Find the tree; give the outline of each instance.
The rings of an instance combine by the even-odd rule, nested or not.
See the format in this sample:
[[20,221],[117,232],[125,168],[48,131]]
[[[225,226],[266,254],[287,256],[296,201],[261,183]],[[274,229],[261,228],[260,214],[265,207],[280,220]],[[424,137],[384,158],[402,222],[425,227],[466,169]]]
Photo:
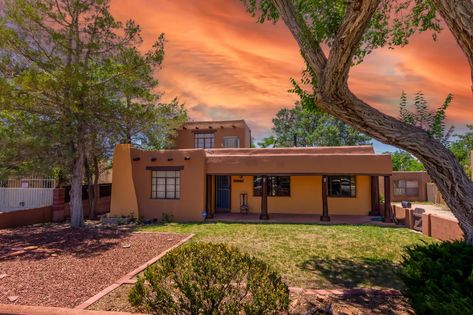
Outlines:
[[[299,45],[303,57],[314,76],[312,80],[311,92],[319,108],[371,137],[409,152],[421,161],[442,194],[447,204],[457,218],[464,233],[466,242],[473,243],[473,184],[453,154],[427,131],[380,112],[355,95],[348,86],[348,78],[351,67],[363,61],[364,57],[376,48],[385,46],[392,47],[408,44],[410,36],[419,31],[433,30],[434,37],[441,29],[441,16],[468,59],[471,67],[473,80],[473,24],[473,1],[433,0],[399,1],[377,0],[332,1],[312,0],[243,0],[251,14],[259,14],[259,22],[282,19]],[[322,48],[322,44],[327,48],[327,55]]]
[[471,153],[473,150],[473,124],[467,125],[468,131],[463,134],[454,135],[459,139],[451,143],[450,148],[453,153],[460,163],[464,168],[466,173],[471,177],[472,176],[471,161]]
[[407,152],[400,150],[393,152],[385,152],[385,154],[390,154],[391,156],[393,167],[393,171],[424,171],[424,167],[421,162],[420,162],[410,154]]
[[[0,22],[0,110],[26,116],[36,122],[36,130],[33,138],[43,144],[48,152],[59,152],[66,157],[64,161],[71,177],[71,226],[78,227],[83,226],[82,199],[82,185],[84,178],[84,166],[88,157],[100,156],[104,147],[111,144],[107,141],[119,125],[118,120],[126,114],[145,118],[148,111],[155,104],[156,96],[151,90],[158,84],[152,77],[153,71],[161,64],[164,54],[164,36],[159,36],[152,48],[144,54],[138,52],[137,46],[141,44],[140,27],[133,21],[128,21],[124,24],[115,20],[109,12],[109,0],[5,0]],[[143,105],[132,108],[126,99]]]
[[454,126],[450,126],[447,130],[445,125],[446,111],[453,98],[453,94],[449,94],[441,106],[434,111],[431,111],[428,106],[424,96],[420,91],[416,93],[413,107],[415,108],[415,112],[411,112],[408,107],[406,94],[403,92],[401,96],[400,109],[400,120],[404,122],[418,127],[427,131],[434,138],[446,146],[448,145],[454,130]]
[[273,127],[274,137],[263,140],[263,144],[274,142],[271,144],[276,147],[289,147],[294,146],[298,147],[317,146],[329,146],[360,145],[369,143],[370,138],[366,136],[349,126],[327,114],[322,112],[315,107],[311,109],[304,108],[300,102],[296,102],[295,106],[291,109],[285,108],[281,109],[273,120]]

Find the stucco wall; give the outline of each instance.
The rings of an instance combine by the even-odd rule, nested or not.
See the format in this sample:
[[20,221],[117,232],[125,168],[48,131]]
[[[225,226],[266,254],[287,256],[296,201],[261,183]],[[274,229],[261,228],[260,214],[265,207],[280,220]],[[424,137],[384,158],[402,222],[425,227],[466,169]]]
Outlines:
[[[393,171],[391,178],[391,197],[392,201],[396,202],[403,201],[427,201],[427,183],[431,181],[430,176],[425,172],[405,172]],[[400,180],[414,180],[418,181],[419,185],[419,193],[417,196],[397,195],[394,194],[394,182]],[[381,183],[381,191],[384,191],[384,182]]]
[[[131,154],[132,158],[133,182],[136,189],[138,206],[140,216],[147,219],[156,219],[161,220],[164,214],[171,216],[173,220],[180,221],[202,221],[201,213],[205,210],[205,154],[203,150],[155,151],[144,151],[132,149]],[[182,166],[183,168],[180,172],[180,199],[151,199],[151,171],[145,168],[154,166]]]
[[[274,213],[313,214],[322,214],[322,176],[291,176],[291,196],[277,197],[268,196],[268,213]],[[328,198],[328,202],[329,214],[336,215],[368,215],[371,205],[371,189],[369,176],[357,176],[357,196],[354,198]],[[231,212],[240,212],[240,193],[248,193],[248,204],[251,213],[259,213],[261,209],[261,197],[257,197],[253,196],[253,176],[232,176],[231,190]],[[243,180],[243,182],[235,182],[235,180]]]
[[230,127],[211,129],[200,128],[197,130],[188,128],[179,130],[177,136],[175,140],[175,149],[190,149],[195,148],[194,137],[195,132],[214,132],[214,148],[223,148],[223,142],[224,137],[231,136],[238,136],[240,143],[240,148],[249,148],[251,143],[250,134],[250,130],[247,128],[237,126],[236,128]]
[[7,228],[11,228],[28,225],[49,222],[51,222],[52,218],[52,206],[48,206],[44,207],[14,211],[8,212],[0,212],[0,229]]

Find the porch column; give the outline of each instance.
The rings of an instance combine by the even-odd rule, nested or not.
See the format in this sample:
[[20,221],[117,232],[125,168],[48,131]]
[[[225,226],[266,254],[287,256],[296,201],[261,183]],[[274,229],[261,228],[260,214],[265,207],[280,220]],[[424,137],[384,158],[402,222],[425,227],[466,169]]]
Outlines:
[[391,193],[390,176],[384,176],[384,191],[385,207],[384,212],[385,218],[385,222],[392,222],[391,211]]
[[325,221],[326,222],[330,221],[330,218],[328,214],[328,203],[327,194],[328,196],[327,188],[328,180],[326,175],[323,175],[322,178],[322,198],[323,212],[321,217],[320,218],[321,221]]
[[371,210],[369,214],[369,215],[374,216],[378,216],[380,215],[379,198],[379,181],[378,176],[371,176]]
[[260,220],[268,220],[269,218],[267,206],[267,193],[268,195],[267,186],[267,176],[262,176],[262,190],[261,205],[261,209]]
[[212,205],[212,177],[211,175],[207,175],[206,178],[206,208],[207,218],[213,218]]

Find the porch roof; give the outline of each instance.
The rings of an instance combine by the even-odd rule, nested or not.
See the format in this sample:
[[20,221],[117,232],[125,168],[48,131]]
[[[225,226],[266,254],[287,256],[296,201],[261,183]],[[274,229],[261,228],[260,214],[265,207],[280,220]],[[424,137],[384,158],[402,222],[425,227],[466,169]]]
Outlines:
[[207,174],[241,175],[250,174],[264,174],[268,175],[285,174],[299,175],[318,174],[334,175],[339,174],[362,175],[390,175],[392,171],[392,164],[390,155],[381,155],[375,154],[372,146],[359,146],[355,147],[329,147],[307,148],[249,149],[218,149],[206,150],[207,164]]

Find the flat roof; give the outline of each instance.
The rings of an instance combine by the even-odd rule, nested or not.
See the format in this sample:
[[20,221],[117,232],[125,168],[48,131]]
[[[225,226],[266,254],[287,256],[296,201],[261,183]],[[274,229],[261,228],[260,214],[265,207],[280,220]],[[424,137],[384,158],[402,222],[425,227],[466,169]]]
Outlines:
[[210,121],[191,121],[184,123],[182,127],[180,128],[181,130],[186,128],[189,129],[207,129],[230,128],[248,128],[249,130],[248,124],[247,126],[246,121],[241,119],[242,120],[232,120]]
[[355,154],[368,155],[376,155],[372,145],[364,145],[360,146],[347,146],[325,147],[299,147],[277,148],[220,148],[206,149],[206,156],[249,156],[262,155],[269,156],[276,155],[274,156],[285,155],[331,155],[335,154],[342,155],[351,155]]

